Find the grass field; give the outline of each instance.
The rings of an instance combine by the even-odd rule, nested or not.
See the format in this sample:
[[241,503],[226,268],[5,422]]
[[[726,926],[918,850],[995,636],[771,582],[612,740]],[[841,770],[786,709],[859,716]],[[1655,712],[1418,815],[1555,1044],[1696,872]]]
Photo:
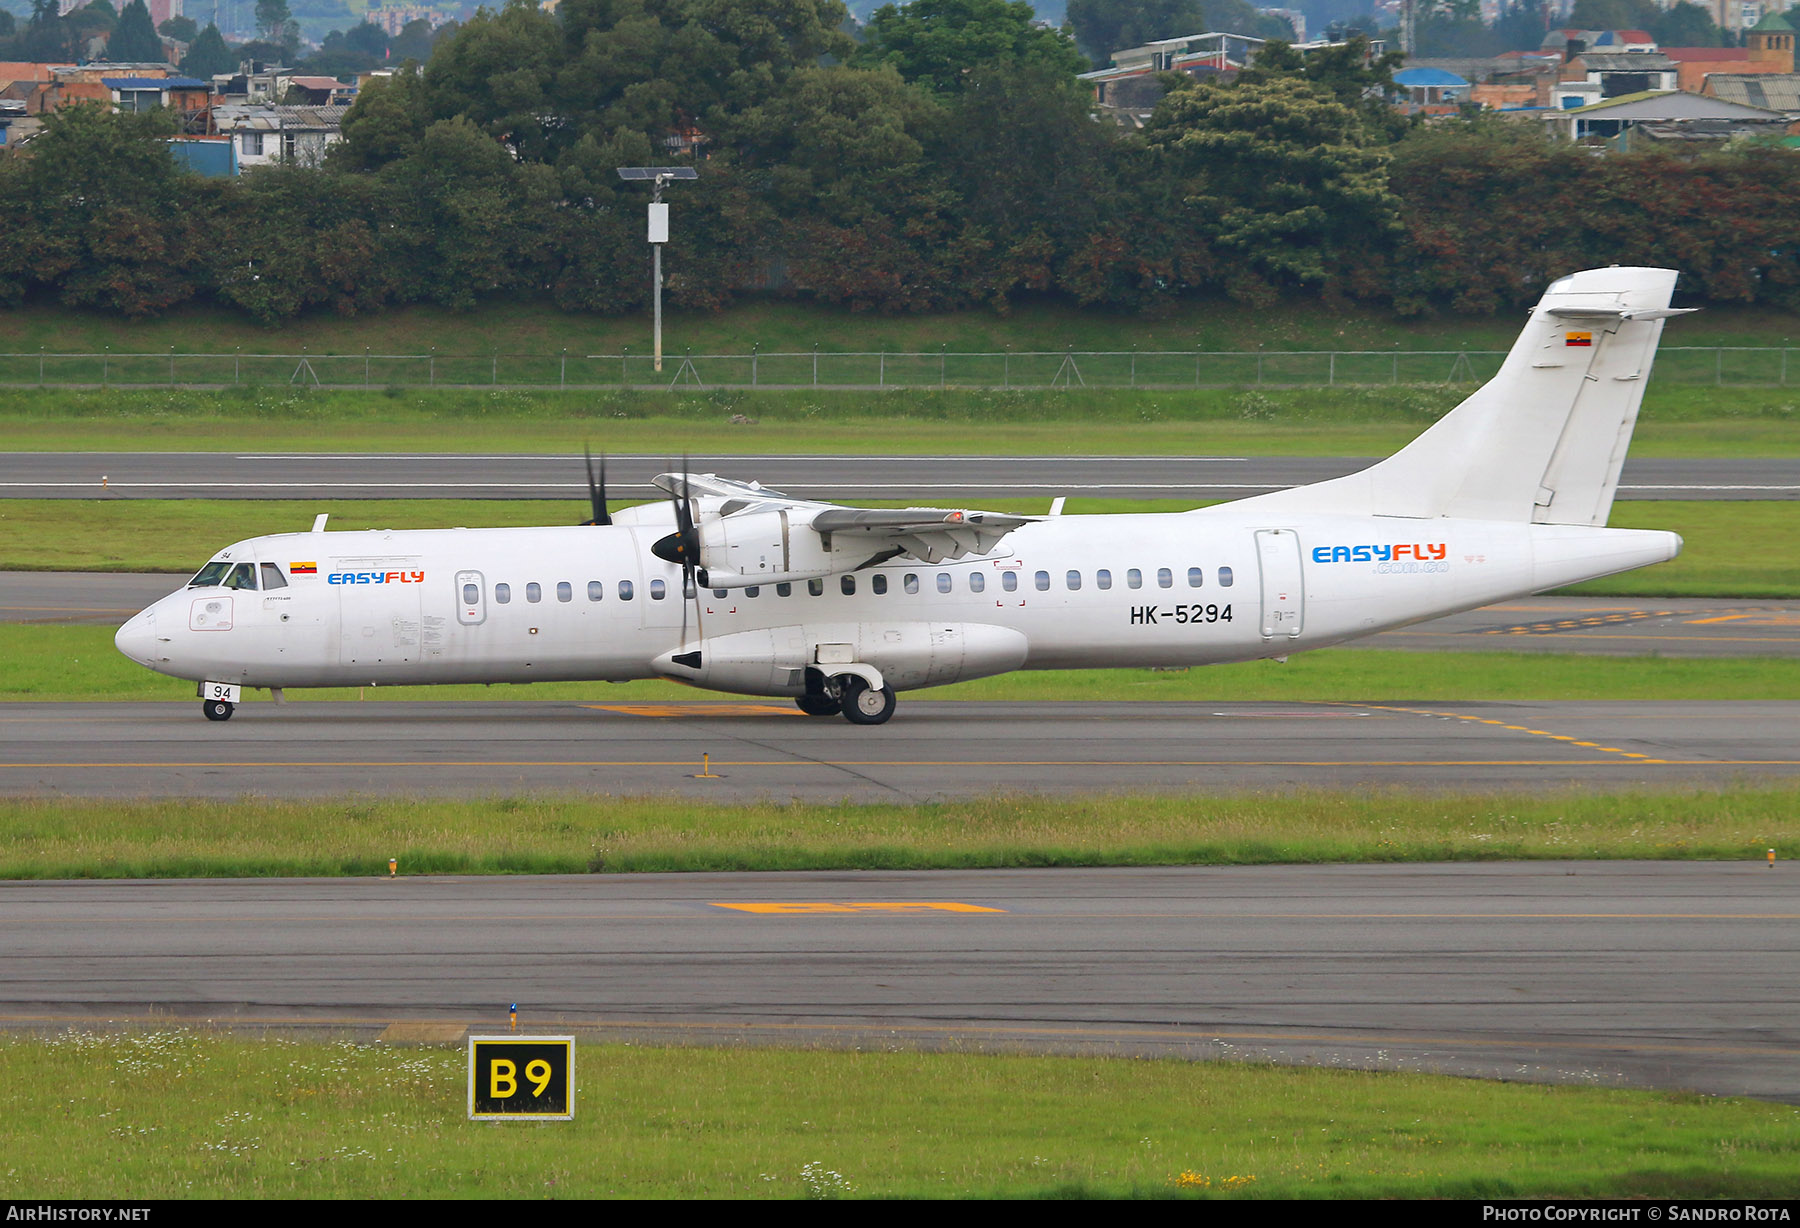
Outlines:
[[[0,500],[0,570],[193,571],[213,553],[236,540],[270,533],[304,531],[319,511],[332,514],[331,529],[516,526],[577,523],[588,515],[584,498],[561,501],[439,500]],[[1718,596],[1781,598],[1800,597],[1800,502],[1650,501],[1617,503],[1611,522],[1614,527],[1667,529],[1681,533],[1686,544],[1682,556],[1672,562],[1580,586],[1572,591],[1590,595]],[[1069,500],[1067,514],[1178,511],[1195,505],[1189,502],[1076,498]],[[1049,500],[1000,500],[985,504],[991,510],[1042,515]]]
[[[587,440],[598,450],[652,452],[956,453],[1089,455],[1126,453],[1366,456],[1389,454],[1469,393],[1473,385],[1392,388],[1218,389],[1178,392],[1081,389],[1040,392],[531,392],[460,390],[317,392],[285,387],[205,391],[138,389],[0,389],[0,424],[11,450],[227,450],[248,447],[291,450],[576,451]],[[1800,388],[1700,388],[1653,382],[1634,445],[1636,455],[1753,456],[1800,454],[1793,423],[1800,414]]]
[[1422,1075],[1149,1060],[1007,1056],[995,1054],[706,1049],[578,1042],[576,1118],[566,1123],[489,1125],[465,1120],[465,1051],[163,1030],[0,1040],[8,1196],[18,1199],[345,1198],[802,1198],[1093,1197],[1308,1198],[1791,1198],[1800,1192],[1800,1110],[1781,1104],[1593,1088],[1490,1083]]
[[1772,846],[1783,861],[1800,854],[1800,787],[1609,793],[1435,794],[1402,790],[1308,791],[1205,796],[996,797],[920,805],[763,803],[718,805],[665,798],[526,796],[471,800],[347,799],[312,803],[257,797],[252,823],[240,802],[0,799],[0,879],[271,877],[354,877],[386,874],[387,858],[397,858],[403,874],[512,874],[1009,868],[1013,867],[1603,859],[1761,860]]
[[[829,351],[935,351],[943,344],[960,351],[1158,350],[1352,349],[1357,350],[1506,349],[1524,322],[1524,311],[1481,317],[1445,317],[1403,320],[1381,311],[1299,304],[1254,311],[1223,299],[1187,302],[1155,317],[1025,301],[1005,315],[982,311],[912,315],[858,313],[774,299],[752,299],[721,313],[665,312],[665,342],[669,352],[804,351],[816,346]],[[209,351],[360,353],[367,347],[378,353],[538,353],[648,353],[651,342],[649,313],[612,317],[569,314],[542,305],[490,303],[469,314],[423,307],[348,318],[321,313],[267,328],[224,310],[188,308],[136,322],[44,305],[0,313],[0,352],[99,352],[103,346],[121,352]],[[1669,327],[1664,344],[1689,346],[1775,346],[1800,344],[1800,316],[1717,305]]]

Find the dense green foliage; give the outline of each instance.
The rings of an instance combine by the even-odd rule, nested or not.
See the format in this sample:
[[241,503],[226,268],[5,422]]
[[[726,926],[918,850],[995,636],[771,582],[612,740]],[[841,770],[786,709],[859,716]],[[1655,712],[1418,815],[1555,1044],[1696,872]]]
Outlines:
[[[676,220],[665,258],[672,307],[718,309],[746,292],[774,291],[830,307],[915,312],[1010,306],[1028,295],[1154,314],[1185,298],[1221,295],[1262,308],[1285,297],[1428,311],[1495,311],[1531,301],[1558,274],[1603,263],[1679,266],[1699,299],[1791,308],[1800,303],[1800,159],[1773,147],[1695,157],[1606,157],[1545,142],[1535,127],[1470,120],[1416,128],[1369,95],[1389,81],[1393,57],[1368,60],[1364,42],[1302,58],[1277,43],[1233,82],[1174,81],[1142,132],[1095,120],[1069,37],[1028,24],[1026,6],[1004,0],[926,0],[878,11],[860,48],[844,34],[840,0],[566,0],[557,14],[514,0],[436,39],[428,61],[363,89],[324,168],[263,168],[232,182],[201,181],[172,165],[156,120],[75,107],[55,115],[28,155],[0,164],[8,224],[0,235],[0,305],[50,300],[142,317],[190,300],[215,303],[269,324],[322,308],[348,315],[415,303],[465,310],[489,300],[547,301],[570,311],[632,313],[649,297],[643,186],[620,183],[614,168],[700,158],[701,178],[670,189]],[[272,34],[291,25],[281,0],[265,0],[258,12]],[[377,41],[357,31],[343,52],[371,56]],[[211,27],[196,39],[189,61],[216,51]]]

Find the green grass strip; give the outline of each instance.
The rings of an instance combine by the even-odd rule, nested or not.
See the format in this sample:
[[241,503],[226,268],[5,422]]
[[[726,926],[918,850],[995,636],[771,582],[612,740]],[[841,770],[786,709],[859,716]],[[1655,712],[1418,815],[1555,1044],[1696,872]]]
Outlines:
[[1400,790],[1351,791],[1303,790],[1199,796],[992,797],[920,805],[775,803],[720,805],[669,798],[534,796],[420,802],[415,799],[91,801],[60,798],[0,800],[0,879],[361,876],[385,874],[391,856],[406,875],[970,868],[1579,859],[1762,859],[1771,846],[1783,860],[1800,854],[1800,787],[1630,793],[1442,794]]
[[241,1037],[186,1028],[0,1040],[0,1108],[7,1124],[7,1190],[12,1199],[337,1198],[774,1198],[1121,1197],[1378,1198],[1791,1198],[1800,1192],[1800,1109],[1750,1101],[1565,1086],[1528,1086],[1418,1075],[1151,1060],[1007,1056],[998,1054],[705,1049],[581,1042],[575,1119],[541,1127],[467,1122],[463,1051]]
[[[1263,661],[1166,671],[1131,669],[1022,672],[906,694],[901,703],[943,699],[995,701],[1346,702],[1350,703],[1599,700],[1784,700],[1800,695],[1800,660],[1778,658],[1618,657],[1504,651],[1505,637],[1490,637],[1496,651],[1430,652],[1337,648],[1297,654],[1284,663]],[[0,701],[177,701],[194,699],[194,683],[156,674],[122,656],[113,645],[113,627],[0,624]],[[658,701],[703,701],[733,698],[668,682],[648,681],[623,684],[593,682],[309,689],[288,691],[289,703],[421,700],[552,701],[597,704]],[[266,692],[247,692],[246,703],[267,703]]]
[[[330,512],[332,529],[384,528],[499,527],[575,524],[587,515],[586,502],[470,500],[93,500],[0,500],[0,570],[194,571],[218,549],[247,537],[306,530],[317,512]],[[1764,501],[1641,501],[1617,503],[1611,521],[1613,527],[1667,529],[1683,534],[1685,550],[1675,561],[1584,585],[1569,591],[1592,595],[1800,598],[1800,501]],[[1193,502],[1079,498],[1069,500],[1069,515],[1187,510]],[[1043,515],[1049,499],[984,502],[990,510]]]
[[[212,390],[0,388],[0,430],[12,451],[80,450],[542,452],[567,454],[589,441],[598,450],[679,454],[683,446],[714,452],[1055,455],[1137,454],[1381,456],[1395,451],[1471,392],[1474,384],[1383,387],[1142,389],[802,391],[685,390],[660,392],[403,389],[322,392],[290,387]],[[1657,382],[1650,387],[1634,441],[1634,456],[1800,456],[1793,422],[1800,417],[1800,387],[1714,389]]]

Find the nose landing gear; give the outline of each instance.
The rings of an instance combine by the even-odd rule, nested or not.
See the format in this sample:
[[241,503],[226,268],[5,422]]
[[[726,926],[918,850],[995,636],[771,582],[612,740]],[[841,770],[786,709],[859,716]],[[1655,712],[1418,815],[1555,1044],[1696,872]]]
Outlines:
[[209,721],[225,721],[230,719],[235,710],[235,705],[229,701],[214,699],[203,700],[203,713]]

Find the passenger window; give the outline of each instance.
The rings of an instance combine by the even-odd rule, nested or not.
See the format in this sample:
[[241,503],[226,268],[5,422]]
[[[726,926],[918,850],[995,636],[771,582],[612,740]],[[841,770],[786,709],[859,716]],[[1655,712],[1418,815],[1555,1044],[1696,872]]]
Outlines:
[[807,582],[808,591],[811,596],[818,597],[823,595],[824,589],[824,584],[822,578],[814,578]]
[[903,587],[906,594],[917,594],[919,591],[919,581],[916,573],[907,573],[903,579]]
[[1039,570],[1034,574],[1034,583],[1037,590],[1042,591],[1048,591],[1050,587],[1050,578],[1047,571]]
[[1127,584],[1130,589],[1141,589],[1143,581],[1142,574],[1139,569],[1133,568],[1128,570],[1126,574]]
[[792,585],[788,582],[781,582],[776,585],[776,591],[777,595],[784,598],[791,596],[792,590]]
[[618,596],[621,601],[631,601],[634,597],[634,583],[630,580],[621,580],[618,584]]
[[877,595],[885,595],[888,589],[888,580],[886,575],[878,573],[872,579],[872,591]]
[[854,575],[846,574],[840,577],[840,586],[841,592],[845,595],[854,595],[856,591],[856,581]]
[[276,564],[264,562],[260,566],[263,591],[267,591],[287,587],[287,581],[280,569]]
[[728,590],[716,588],[711,591],[716,599],[724,600],[728,595]]
[[557,583],[557,598],[559,602],[566,603],[572,601],[572,586],[570,582],[563,581]]
[[1157,574],[1157,582],[1160,588],[1172,588],[1173,581],[1172,570],[1166,567],[1158,569]]
[[969,583],[969,587],[972,592],[979,593],[983,591],[985,586],[985,578],[982,572],[971,572],[968,577]]
[[746,597],[753,599],[759,596],[760,590],[760,586],[749,586],[743,590]]
[[667,584],[663,579],[657,578],[651,580],[649,585],[650,599],[659,601],[665,599],[667,591]]
[[602,582],[595,580],[587,583],[587,597],[590,602],[597,602],[602,600],[604,587]]
[[1187,574],[1187,581],[1190,587],[1197,588],[1203,586],[1203,568],[1197,567],[1189,567]]
[[495,600],[497,604],[506,604],[510,603],[511,596],[510,585],[503,582],[495,584],[494,593]]
[[255,590],[257,586],[255,571],[252,565],[247,563],[235,565],[224,584],[225,587],[237,590]]
[[1082,586],[1082,578],[1081,573],[1077,570],[1069,570],[1066,574],[1066,582],[1067,588],[1071,591],[1078,591]]
[[944,594],[948,594],[952,592],[952,576],[948,573],[938,573],[936,580],[936,586],[939,593]]
[[1103,590],[1109,590],[1112,584],[1112,580],[1110,570],[1106,569],[1099,569],[1096,573],[1096,588]]
[[1009,570],[1001,572],[1002,586],[1006,592],[1012,592],[1017,591],[1018,585],[1018,572]]
[[530,603],[537,603],[541,601],[542,593],[541,585],[537,582],[528,582],[526,589],[526,600]]
[[477,605],[479,601],[478,587],[475,583],[470,582],[462,584],[462,601],[464,605],[471,606]]
[[1221,587],[1230,587],[1233,583],[1233,573],[1230,567],[1226,566],[1218,568],[1218,580]]

